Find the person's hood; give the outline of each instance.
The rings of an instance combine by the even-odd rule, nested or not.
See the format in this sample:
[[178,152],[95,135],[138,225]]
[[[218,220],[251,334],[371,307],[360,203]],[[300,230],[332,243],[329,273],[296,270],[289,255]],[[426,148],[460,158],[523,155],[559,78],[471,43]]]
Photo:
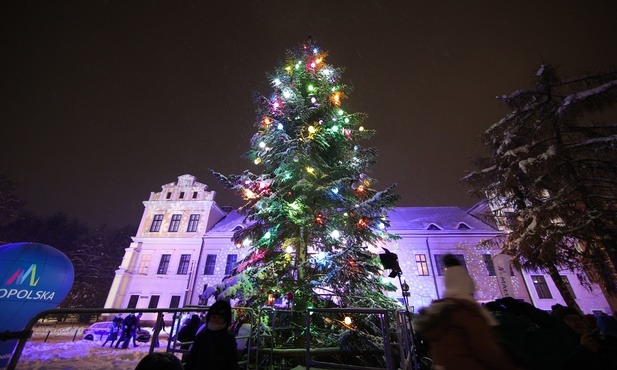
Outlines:
[[473,280],[463,266],[452,266],[445,269],[444,283],[445,287],[444,298],[456,298],[473,300],[473,295],[475,291],[475,286]]

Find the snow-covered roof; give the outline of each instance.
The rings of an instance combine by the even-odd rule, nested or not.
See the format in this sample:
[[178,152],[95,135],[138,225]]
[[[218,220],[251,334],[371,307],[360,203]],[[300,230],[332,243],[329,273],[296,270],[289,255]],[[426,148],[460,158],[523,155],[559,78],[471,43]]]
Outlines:
[[[497,231],[496,229],[470,214],[467,209],[459,207],[397,207],[388,214],[390,224],[389,231],[394,232],[407,230],[409,231],[430,230],[440,231],[479,232],[493,232]],[[245,227],[249,224],[244,222],[244,217],[235,210],[229,213],[214,226],[208,233],[229,233],[234,231],[238,227]]]
[[430,228],[435,230],[450,231],[462,231],[466,230],[477,231],[496,231],[494,228],[468,213],[466,209],[458,207],[397,207],[388,214],[390,221],[389,231],[394,232],[401,230],[427,230]]

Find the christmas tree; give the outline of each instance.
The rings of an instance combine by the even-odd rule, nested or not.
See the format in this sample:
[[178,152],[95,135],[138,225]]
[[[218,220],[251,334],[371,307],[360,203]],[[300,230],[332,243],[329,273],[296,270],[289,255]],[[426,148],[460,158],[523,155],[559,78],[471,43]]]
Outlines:
[[[326,64],[326,54],[309,39],[306,43],[288,52],[285,60],[270,77],[274,92],[268,96],[257,96],[257,131],[251,139],[251,149],[246,155],[262,172],[258,175],[247,170],[240,175],[227,176],[213,172],[226,186],[239,192],[246,202],[239,210],[246,215],[250,226],[235,233],[233,239],[237,246],[250,248],[250,252],[225,281],[221,297],[238,298],[244,306],[261,307],[267,304],[268,294],[283,298],[291,310],[302,311],[309,307],[368,307],[394,308],[398,305],[383,292],[397,290],[395,286],[383,278],[383,269],[375,252],[387,241],[398,237],[387,232],[388,224],[387,211],[393,207],[399,198],[393,191],[394,185],[382,191],[375,190],[376,181],[367,174],[376,161],[377,151],[373,148],[360,146],[360,142],[370,138],[375,132],[363,126],[366,114],[346,112],[344,101],[351,90],[340,81],[342,70]],[[357,322],[358,328],[374,324]]]

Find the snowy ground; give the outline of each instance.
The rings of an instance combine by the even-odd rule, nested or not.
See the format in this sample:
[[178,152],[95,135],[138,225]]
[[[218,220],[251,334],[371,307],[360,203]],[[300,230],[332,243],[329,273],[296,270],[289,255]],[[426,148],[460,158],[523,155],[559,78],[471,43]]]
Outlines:
[[[109,342],[104,349],[101,346],[106,337],[104,335],[101,341],[98,335],[94,341],[83,340],[83,329],[87,326],[68,326],[64,327],[35,327],[32,339],[27,342],[17,366],[18,370],[34,369],[49,370],[59,370],[88,369],[92,370],[105,369],[133,370],[137,364],[149,351],[150,343],[138,343],[138,347],[134,348],[132,344],[126,349],[109,348]],[[165,351],[167,345],[166,334],[161,332],[160,347],[154,351]],[[43,342],[48,333],[47,342]]]

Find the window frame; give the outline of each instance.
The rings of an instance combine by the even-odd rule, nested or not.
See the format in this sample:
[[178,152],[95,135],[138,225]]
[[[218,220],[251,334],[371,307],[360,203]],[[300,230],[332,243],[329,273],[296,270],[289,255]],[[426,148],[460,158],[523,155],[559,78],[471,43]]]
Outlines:
[[161,227],[164,216],[164,214],[155,214],[152,221],[149,231],[152,232],[159,232]]
[[173,214],[171,217],[170,223],[169,225],[168,232],[177,232],[179,228],[182,217],[182,215],[180,214]]
[[187,227],[187,232],[197,232],[200,219],[200,214],[191,214],[189,217],[189,221]]
[[204,275],[214,275],[215,271],[217,256],[216,254],[209,254],[206,256],[206,260],[204,270]]
[[182,254],[180,257],[180,261],[178,265],[177,274],[178,275],[187,275],[189,270],[189,267],[191,259],[191,254]]
[[415,258],[417,270],[418,272],[418,276],[430,276],[426,254],[415,254]]
[[169,265],[171,258],[171,254],[162,254],[160,259],[159,264],[157,271],[157,275],[166,275],[168,271]]

